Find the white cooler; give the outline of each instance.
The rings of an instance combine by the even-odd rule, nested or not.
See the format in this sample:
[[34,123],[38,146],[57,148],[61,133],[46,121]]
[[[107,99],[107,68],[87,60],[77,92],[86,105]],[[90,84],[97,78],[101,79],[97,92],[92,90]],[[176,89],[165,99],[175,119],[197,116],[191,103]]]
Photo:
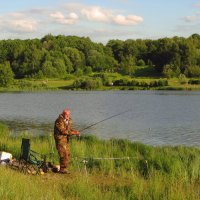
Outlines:
[[0,161],[1,161],[8,160],[6,159],[12,160],[12,154],[11,154],[7,152],[1,151],[0,154]]

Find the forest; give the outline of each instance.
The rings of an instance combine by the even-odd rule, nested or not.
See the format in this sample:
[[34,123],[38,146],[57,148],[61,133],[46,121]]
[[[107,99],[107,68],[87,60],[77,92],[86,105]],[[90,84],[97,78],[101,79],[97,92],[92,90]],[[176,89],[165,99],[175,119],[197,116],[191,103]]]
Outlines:
[[122,75],[129,75],[134,77],[135,71],[135,67],[150,66],[154,69],[155,73],[147,76],[155,76],[155,74],[161,77],[172,78],[182,75],[186,77],[200,77],[200,34],[194,34],[187,38],[182,37],[164,38],[155,40],[147,39],[129,39],[124,41],[120,40],[110,40],[105,44],[93,42],[89,37],[68,36],[61,35],[55,36],[49,34],[40,39],[32,39],[22,40],[18,39],[0,40],[0,85],[3,86],[9,85],[12,79],[32,78],[36,79],[49,78],[58,78],[62,79],[71,74],[76,76],[87,75],[95,72],[108,73],[112,73],[116,72]]

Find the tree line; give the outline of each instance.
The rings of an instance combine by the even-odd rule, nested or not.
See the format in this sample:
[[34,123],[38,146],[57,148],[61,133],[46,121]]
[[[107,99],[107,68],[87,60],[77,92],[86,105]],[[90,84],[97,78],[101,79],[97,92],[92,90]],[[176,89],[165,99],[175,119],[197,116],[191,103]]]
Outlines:
[[89,74],[93,72],[117,72],[126,75],[134,75],[135,70],[135,66],[144,66],[146,65],[154,67],[160,76],[171,77],[176,77],[182,74],[188,77],[200,77],[200,35],[194,34],[187,38],[179,37],[167,38],[163,38],[155,40],[145,39],[136,39],[138,40],[129,39],[124,41],[120,40],[111,40],[105,45],[91,41],[89,37],[67,36],[62,35],[54,36],[49,34],[40,39],[33,39],[21,40],[17,39],[11,40],[0,40],[0,74],[8,74],[17,78],[33,77],[36,78],[64,78],[69,74],[81,75],[85,74]]

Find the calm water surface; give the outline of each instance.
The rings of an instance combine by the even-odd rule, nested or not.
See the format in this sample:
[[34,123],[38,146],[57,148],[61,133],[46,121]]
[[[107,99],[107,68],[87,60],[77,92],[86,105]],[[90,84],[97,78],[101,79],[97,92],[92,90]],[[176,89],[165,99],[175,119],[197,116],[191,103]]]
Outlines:
[[36,134],[40,134],[46,132],[52,132],[54,121],[65,106],[70,108],[75,128],[80,129],[119,113],[129,110],[128,112],[98,124],[84,131],[82,134],[94,134],[101,138],[112,138],[110,137],[125,138],[134,141],[139,141],[147,144],[156,145],[177,145],[179,144],[200,146],[200,92],[187,91],[90,91],[51,91],[53,92],[21,93],[0,93],[0,120],[8,124],[14,133],[28,130]]

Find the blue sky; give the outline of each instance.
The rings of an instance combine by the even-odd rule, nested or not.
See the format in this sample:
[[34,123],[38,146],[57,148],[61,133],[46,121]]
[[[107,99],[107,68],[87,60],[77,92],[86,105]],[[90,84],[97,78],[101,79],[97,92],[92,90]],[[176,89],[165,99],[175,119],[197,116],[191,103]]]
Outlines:
[[95,1],[87,0],[82,1],[54,0],[6,0],[0,0],[0,39],[13,39],[17,38],[21,39],[34,38],[41,38],[45,35],[50,33],[54,35],[73,35],[89,37],[94,41],[106,43],[109,39],[119,39],[123,40],[130,39],[154,39],[166,37],[180,36],[187,37],[194,33],[200,33],[200,0],[100,0]]

